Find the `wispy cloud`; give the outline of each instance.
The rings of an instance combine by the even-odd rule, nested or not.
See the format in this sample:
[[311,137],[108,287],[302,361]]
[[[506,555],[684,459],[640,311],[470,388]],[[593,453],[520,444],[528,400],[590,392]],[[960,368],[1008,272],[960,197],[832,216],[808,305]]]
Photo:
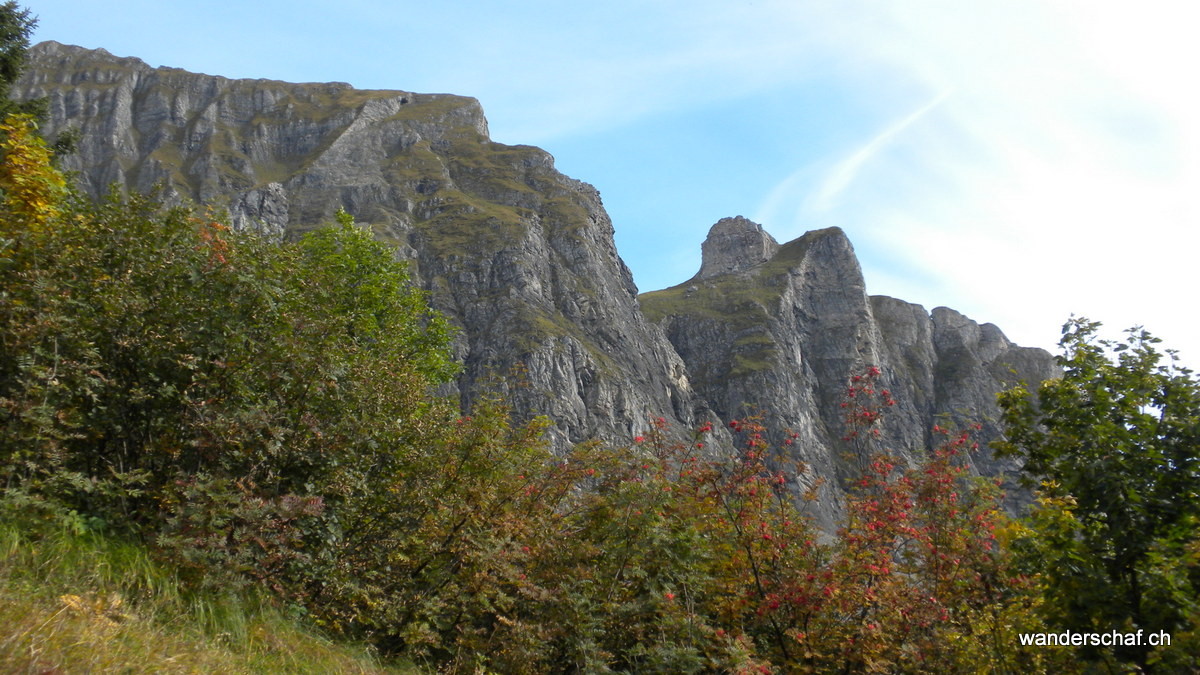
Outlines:
[[[592,124],[636,127],[639,118],[721,97],[753,100],[761,93],[801,89],[815,78],[833,76],[874,119],[891,120],[856,144],[844,143],[841,155],[803,156],[783,171],[754,214],[780,237],[797,236],[803,229],[834,224],[847,228],[861,253],[871,291],[896,295],[931,306],[946,303],[1001,326],[1018,341],[1051,347],[1063,320],[1071,313],[1086,313],[1116,326],[1143,322],[1182,343],[1200,359],[1200,319],[1174,308],[1174,295],[1146,293],[1148,280],[1163,288],[1196,289],[1185,252],[1200,250],[1200,112],[1187,70],[1200,56],[1178,6],[1155,0],[1135,10],[1114,2],[1031,1],[797,2],[753,3],[738,17],[702,1],[693,14],[714,19],[683,24],[672,39],[623,59],[592,63],[593,71],[575,83],[596,83],[587,98],[574,99],[565,73],[562,101],[586,100],[593,116],[566,115]],[[637,255],[623,250],[638,272]]]
[[888,126],[856,150],[836,163],[826,174],[817,187],[807,198],[805,206],[806,211],[819,213],[828,211],[834,207],[837,199],[854,180],[864,166],[902,132],[936,108],[946,99],[949,93],[943,92],[911,113]]
[[[903,79],[930,92],[953,90],[891,125],[822,174],[808,167],[784,176],[762,201],[760,215],[779,219],[779,226],[838,224],[846,228],[859,248],[870,289],[930,305],[947,304],[998,324],[1019,341],[1050,347],[1063,320],[1071,313],[1086,313],[1118,328],[1142,322],[1200,360],[1200,318],[1178,309],[1178,295],[1150,289],[1198,289],[1187,258],[1200,247],[1200,101],[1191,90],[1187,64],[1200,61],[1200,48],[1186,33],[1179,7],[1157,1],[1133,11],[1113,3],[1016,3],[894,3],[881,9],[872,25],[839,25],[855,38],[828,46],[835,61],[856,65],[845,73],[861,91],[886,91],[890,80]],[[876,105],[895,105],[901,101],[880,95]],[[936,107],[937,115],[913,126]]]
[[[462,93],[482,99],[497,140],[513,143],[577,142],[574,173],[597,184],[627,180],[626,193],[646,192],[650,200],[705,201],[715,193],[745,200],[726,216],[759,205],[755,217],[782,239],[804,228],[838,224],[848,231],[860,254],[870,289],[929,305],[946,304],[1000,325],[1018,341],[1049,346],[1066,314],[1083,311],[1117,326],[1139,322],[1181,343],[1200,361],[1200,316],[1178,306],[1197,287],[1191,255],[1200,248],[1200,100],[1192,83],[1200,52],[1189,5],[1173,0],[1144,0],[1135,6],[1110,0],[789,0],[572,3],[544,0],[521,2],[397,3],[381,0],[345,0],[335,22],[320,8],[277,0],[238,7],[241,22],[224,21],[225,12],[119,0],[92,7],[73,0],[40,0],[41,37],[79,42],[163,64],[233,76],[349,81],[358,86]],[[621,249],[644,288],[679,282],[661,275],[662,259],[697,255],[706,223],[691,204],[673,203],[644,225],[646,250]],[[741,120],[703,118],[707,111],[753,110],[769,97],[788,113],[753,121],[780,125],[760,132],[787,152],[759,144],[748,158],[702,157],[658,141],[663,121],[698,124],[672,136],[695,149]],[[587,148],[616,145],[634,154],[587,163]],[[819,122],[828,137],[815,139],[796,129]],[[212,50],[212,35],[219,33],[237,50]],[[653,171],[632,172],[618,163],[653,165]],[[638,229],[615,217],[618,233]],[[637,223],[637,202],[624,211]],[[146,30],[124,30],[133,21]]]

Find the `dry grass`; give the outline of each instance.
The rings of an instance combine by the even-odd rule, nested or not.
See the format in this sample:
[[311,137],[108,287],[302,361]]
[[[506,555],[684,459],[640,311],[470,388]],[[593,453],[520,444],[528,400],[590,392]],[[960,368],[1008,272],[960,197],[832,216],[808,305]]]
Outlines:
[[150,560],[141,548],[96,536],[65,533],[33,539],[10,526],[0,526],[0,672],[45,675],[75,673],[384,673],[415,672],[412,668],[381,665],[366,649],[332,641],[275,610],[242,597],[184,599],[170,574]]

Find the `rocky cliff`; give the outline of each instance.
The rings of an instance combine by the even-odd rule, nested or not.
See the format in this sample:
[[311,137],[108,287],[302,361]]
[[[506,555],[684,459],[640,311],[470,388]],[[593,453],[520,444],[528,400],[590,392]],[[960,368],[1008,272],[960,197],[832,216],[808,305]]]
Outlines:
[[[644,429],[649,417],[662,415],[681,428],[762,409],[773,427],[795,430],[797,454],[826,482],[820,516],[827,521],[837,512],[839,480],[854,471],[843,454],[840,402],[849,374],[867,364],[879,364],[900,405],[886,428],[886,441],[909,456],[920,451],[937,416],[968,411],[989,425],[995,391],[1018,378],[1034,381],[1054,372],[1049,354],[1012,346],[993,325],[980,326],[947,308],[932,311],[891,298],[868,296],[850,243],[839,229],[816,231],[780,246],[760,225],[740,217],[721,220],[710,231],[698,276],[676,287],[640,296],[613,243],[613,227],[594,188],[556,172],[551,155],[537,148],[493,143],[479,105],[473,98],[394,91],[358,91],[345,84],[294,84],[262,80],[233,80],[147,65],[139,60],[53,43],[33,47],[27,72],[15,88],[17,96],[49,98],[48,137],[72,126],[83,132],[78,151],[64,161],[86,191],[98,196],[115,184],[120,190],[162,190],[165,197],[227,209],[234,224],[289,238],[329,221],[343,207],[411,262],[415,278],[461,330],[455,347],[465,366],[457,391],[467,406],[491,378],[522,364],[529,385],[508,392],[520,414],[551,416],[558,447],[592,437],[624,440]],[[980,471],[991,473],[1006,469],[986,456],[977,459]]]
[[[851,244],[840,228],[813,231],[780,247],[759,225],[741,217],[725,219],[714,225],[704,246],[700,272],[687,283],[641,296],[643,310],[665,333],[683,359],[696,394],[722,419],[761,413],[780,442],[784,428],[799,434],[793,445],[797,457],[813,468],[812,477],[825,479],[818,512],[824,522],[834,516],[842,482],[856,474],[862,459],[846,453],[854,448],[842,442],[848,377],[870,363],[882,369],[881,386],[890,390],[898,404],[885,416],[881,444],[911,459],[934,441],[930,431],[934,424],[962,427],[981,423],[983,440],[997,436],[995,393],[1019,381],[1038,382],[1055,374],[1053,359],[1044,350],[1015,347],[993,324],[980,325],[952,310],[940,307],[929,313],[923,307],[885,296],[869,296]],[[1010,475],[1017,466],[997,460],[985,450],[972,459],[979,473]],[[1013,505],[1020,504],[1019,491],[1013,491]]]
[[556,172],[551,155],[534,147],[493,144],[479,102],[465,97],[392,91],[358,91],[345,84],[295,84],[262,80],[233,80],[149,66],[140,60],[50,42],[35,46],[17,95],[49,98],[48,136],[70,126],[83,132],[77,152],[63,162],[88,192],[98,196],[114,185],[124,190],[163,190],[168,198],[227,208],[234,223],[289,237],[327,222],[342,207],[410,259],[415,278],[432,293],[433,302],[461,328],[455,348],[466,367],[458,387],[466,405],[487,379],[505,377],[520,363],[530,384],[510,392],[519,411],[550,415],[560,446],[596,435],[629,439],[651,415],[666,415],[682,426],[692,424],[694,402],[681,361],[657,329],[642,318],[631,273],[616,254],[611,223],[594,188]]

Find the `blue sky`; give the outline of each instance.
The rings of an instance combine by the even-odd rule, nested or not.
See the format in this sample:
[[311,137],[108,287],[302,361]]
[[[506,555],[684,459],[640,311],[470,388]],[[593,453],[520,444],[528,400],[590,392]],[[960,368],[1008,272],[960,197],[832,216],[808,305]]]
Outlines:
[[385,0],[205,2],[43,0],[26,4],[41,20],[36,36],[208,74],[301,81],[346,81],[357,87],[462,94],[481,99],[495,141],[539,145],[555,155],[560,171],[598,187],[615,225],[618,248],[643,292],[683,282],[698,270],[700,244],[716,219],[739,214],[757,220],[782,243],[812,229],[836,225],[847,231],[861,259],[869,290],[933,307],[948,305],[981,322],[994,322],[1018,343],[1054,349],[1060,326],[1072,312],[1102,321],[1114,331],[1140,323],[1200,364],[1200,323],[1195,306],[1200,228],[1200,49],[1192,33],[1200,11],[1175,0],[974,0],[709,0],[589,3]]

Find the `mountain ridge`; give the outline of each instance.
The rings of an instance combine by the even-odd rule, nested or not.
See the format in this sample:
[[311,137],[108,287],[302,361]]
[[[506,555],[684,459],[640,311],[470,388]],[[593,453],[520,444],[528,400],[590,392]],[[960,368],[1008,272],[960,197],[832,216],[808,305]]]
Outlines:
[[[995,326],[977,324],[956,312],[868,294],[853,248],[843,231],[830,227],[779,245],[762,226],[739,216],[712,225],[698,274],[677,286],[639,295],[631,273],[616,250],[612,224],[595,187],[557,172],[552,155],[536,147],[493,143],[480,102],[467,97],[388,90],[361,91],[342,83],[300,84],[199,75],[56,42],[32,47],[27,71],[13,91],[21,98],[48,97],[51,112],[44,129],[50,137],[73,125],[82,131],[78,151],[63,161],[86,192],[99,198],[112,184],[129,191],[159,189],[168,201],[190,201],[228,210],[232,223],[279,237],[295,237],[332,219],[342,207],[410,262],[414,280],[430,293],[431,302],[460,329],[454,349],[465,368],[454,390],[466,408],[502,375],[519,367],[529,385],[505,389],[519,416],[549,415],[550,439],[561,451],[590,438],[626,442],[660,415],[681,430],[716,420],[713,445],[730,446],[724,422],[747,411],[765,410],[772,427],[798,432],[795,454],[826,484],[818,517],[832,523],[851,465],[842,456],[839,402],[850,374],[867,364],[878,365],[900,404],[885,426],[885,441],[911,459],[926,447],[929,427],[945,416],[966,422],[965,409],[984,419],[984,436],[996,435],[994,393],[1021,378],[1032,382],[1055,373],[1049,353],[1013,346]],[[975,461],[981,474],[1007,473],[1015,468],[984,455]]]

